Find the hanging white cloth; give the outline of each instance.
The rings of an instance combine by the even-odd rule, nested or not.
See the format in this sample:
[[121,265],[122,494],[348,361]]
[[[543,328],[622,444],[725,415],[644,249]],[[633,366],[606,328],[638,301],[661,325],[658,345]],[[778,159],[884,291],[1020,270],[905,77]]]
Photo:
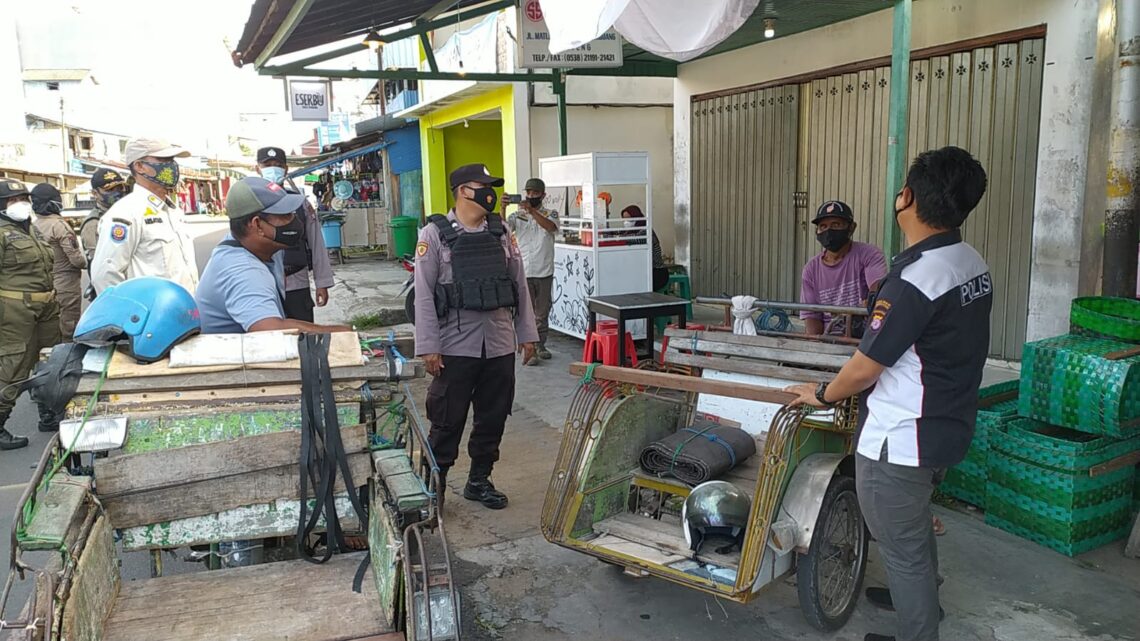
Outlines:
[[752,296],[742,295],[732,297],[732,314],[734,318],[733,327],[733,333],[739,335],[757,335],[755,324],[752,318],[755,304],[758,299]]
[[723,41],[742,26],[758,6],[759,0],[542,0],[541,5],[550,36],[549,46],[551,53],[558,53],[580,46],[597,38],[612,26],[629,42],[651,53],[682,62],[697,57]]

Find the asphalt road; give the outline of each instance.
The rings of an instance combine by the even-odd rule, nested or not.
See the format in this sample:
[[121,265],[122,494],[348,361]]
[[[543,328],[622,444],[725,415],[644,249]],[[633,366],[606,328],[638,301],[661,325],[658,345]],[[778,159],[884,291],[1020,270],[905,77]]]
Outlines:
[[[38,412],[25,394],[19,400],[6,426],[10,432],[28,437],[30,441],[29,447],[13,451],[0,452],[0,560],[7,566],[10,550],[10,532],[17,503],[40,457],[52,434],[38,432]],[[195,237],[195,252],[199,270],[204,268],[213,249],[229,229],[224,219],[220,221],[199,222],[189,226]],[[15,584],[8,604],[0,618],[16,618],[31,589],[31,579]],[[144,556],[129,564],[141,571],[147,567]],[[6,634],[0,631],[0,639],[6,638]]]

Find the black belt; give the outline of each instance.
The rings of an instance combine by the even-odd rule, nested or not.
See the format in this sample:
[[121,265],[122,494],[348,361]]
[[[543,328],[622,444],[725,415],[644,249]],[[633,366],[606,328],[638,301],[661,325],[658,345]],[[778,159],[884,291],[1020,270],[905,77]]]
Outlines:
[[[299,341],[302,381],[301,407],[302,417],[302,435],[299,466],[300,514],[297,530],[297,546],[300,557],[317,564],[327,562],[335,552],[349,552],[336,510],[335,489],[338,470],[343,478],[350,501],[362,527],[367,528],[368,518],[357,494],[341,436],[328,358],[331,339],[330,334],[302,334]],[[323,513],[327,533],[324,554],[319,558],[307,544],[308,535],[315,529]],[[370,555],[365,555],[354,579],[353,590],[360,593],[364,574],[369,566]],[[310,484],[315,491],[316,502],[312,514],[309,514],[308,500]]]

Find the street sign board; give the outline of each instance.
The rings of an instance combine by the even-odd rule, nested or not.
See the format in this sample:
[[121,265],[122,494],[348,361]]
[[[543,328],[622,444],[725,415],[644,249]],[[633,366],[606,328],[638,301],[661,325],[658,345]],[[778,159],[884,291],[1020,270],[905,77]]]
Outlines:
[[331,97],[330,83],[326,82],[302,81],[289,81],[289,106],[293,121],[327,121],[329,117]]
[[523,0],[519,16],[519,66],[523,68],[551,68],[620,67],[623,63],[621,38],[612,27],[596,39],[579,47],[556,54],[551,54],[549,50],[550,33],[546,25],[539,0]]

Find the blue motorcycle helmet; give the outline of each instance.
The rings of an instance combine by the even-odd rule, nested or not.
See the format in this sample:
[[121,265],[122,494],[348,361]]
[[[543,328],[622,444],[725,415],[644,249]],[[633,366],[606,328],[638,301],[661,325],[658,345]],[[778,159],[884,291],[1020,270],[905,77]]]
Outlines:
[[75,329],[75,342],[92,346],[103,346],[128,339],[128,353],[141,363],[153,363],[166,357],[174,345],[200,332],[201,327],[198,307],[192,295],[185,288],[170,280],[157,277],[137,277],[108,288],[99,295],[84,312]]

